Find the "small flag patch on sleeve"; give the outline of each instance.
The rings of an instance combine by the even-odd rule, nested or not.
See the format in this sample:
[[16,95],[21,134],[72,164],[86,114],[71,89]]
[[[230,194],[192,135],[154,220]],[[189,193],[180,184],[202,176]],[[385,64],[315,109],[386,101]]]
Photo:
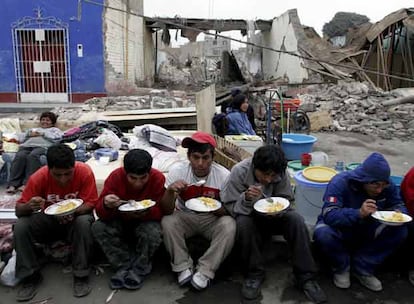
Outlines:
[[332,196],[331,195],[328,199],[329,202],[332,203],[337,203],[337,198]]

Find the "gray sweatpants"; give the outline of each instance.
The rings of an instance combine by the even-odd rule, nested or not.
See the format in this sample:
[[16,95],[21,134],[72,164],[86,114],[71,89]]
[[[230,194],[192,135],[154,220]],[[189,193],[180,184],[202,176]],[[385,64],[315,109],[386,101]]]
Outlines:
[[74,277],[83,277],[89,275],[89,259],[91,255],[94,243],[91,228],[94,219],[91,214],[76,216],[73,221],[67,224],[59,224],[56,217],[47,215],[41,212],[32,214],[32,215],[19,218],[14,226],[13,235],[16,254],[16,277],[20,279],[24,279],[40,269],[39,259],[36,252],[35,243],[47,244],[57,240],[68,240],[72,245],[72,264]]
[[164,216],[161,223],[162,225],[165,246],[171,257],[171,264],[173,272],[180,272],[193,267],[193,262],[187,248],[185,240],[190,237],[197,235],[201,235],[210,241],[210,246],[198,261],[197,270],[211,279],[213,279],[216,271],[230,252],[234,244],[236,231],[236,225],[234,219],[229,216],[218,217],[213,214],[207,213],[194,213],[182,211],[175,211],[172,215]]

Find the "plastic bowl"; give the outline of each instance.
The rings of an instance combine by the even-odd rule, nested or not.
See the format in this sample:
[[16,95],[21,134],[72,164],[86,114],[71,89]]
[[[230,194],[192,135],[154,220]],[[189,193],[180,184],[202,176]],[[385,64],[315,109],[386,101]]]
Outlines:
[[301,154],[308,153],[312,152],[313,145],[318,139],[314,136],[303,134],[288,133],[290,134],[282,134],[282,142],[281,146],[284,152],[287,159],[290,160],[296,160],[301,159]]

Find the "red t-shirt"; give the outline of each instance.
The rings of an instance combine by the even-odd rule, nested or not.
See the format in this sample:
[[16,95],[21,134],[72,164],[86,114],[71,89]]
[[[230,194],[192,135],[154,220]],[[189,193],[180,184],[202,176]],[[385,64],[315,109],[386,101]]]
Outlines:
[[414,216],[414,167],[409,170],[409,171],[405,176],[401,184],[401,193],[406,206],[408,210],[410,215]]
[[95,206],[98,198],[96,184],[94,174],[89,166],[80,162],[75,162],[74,175],[72,181],[64,187],[58,185],[55,179],[51,175],[47,166],[44,166],[38,170],[30,177],[20,198],[17,203],[28,203],[32,197],[39,196],[46,199],[45,207],[57,202],[67,199],[78,198],[83,200],[87,204],[93,207]]
[[96,206],[96,214],[102,219],[106,220],[121,216],[121,213],[116,208],[112,209],[105,208],[103,203],[105,195],[114,194],[123,200],[134,200],[138,201],[146,199],[150,199],[156,202],[156,205],[149,210],[149,214],[141,220],[155,220],[159,221],[163,215],[159,206],[159,202],[163,196],[165,191],[165,178],[162,172],[152,168],[149,174],[149,180],[143,189],[138,192],[130,186],[127,180],[127,175],[123,167],[121,167],[112,172],[105,181],[104,186]]

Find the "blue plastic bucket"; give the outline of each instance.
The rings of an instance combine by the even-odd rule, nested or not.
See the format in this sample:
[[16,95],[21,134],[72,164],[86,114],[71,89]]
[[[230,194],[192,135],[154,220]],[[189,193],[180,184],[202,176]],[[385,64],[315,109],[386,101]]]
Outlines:
[[317,218],[320,215],[323,204],[323,196],[327,188],[328,182],[322,183],[315,182],[307,180],[303,175],[301,170],[295,173],[294,177],[296,185],[295,192],[295,199],[296,211],[304,217],[305,222],[308,226],[312,227],[316,224]]
[[282,134],[282,142],[281,146],[284,152],[287,159],[290,160],[296,160],[301,159],[301,154],[308,153],[312,152],[313,144],[317,141],[316,137],[310,135],[300,134],[288,133],[290,134]]

